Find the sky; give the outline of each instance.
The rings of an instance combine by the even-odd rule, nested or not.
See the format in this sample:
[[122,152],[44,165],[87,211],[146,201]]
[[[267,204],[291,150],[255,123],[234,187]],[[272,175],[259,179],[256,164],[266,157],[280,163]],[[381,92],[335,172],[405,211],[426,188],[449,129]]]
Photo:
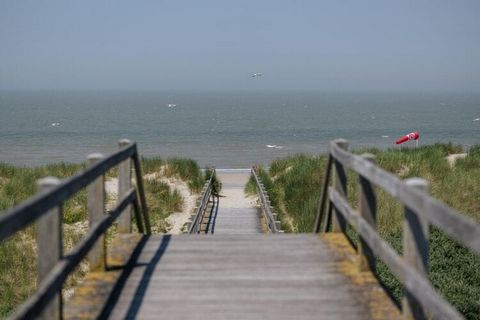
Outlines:
[[[0,90],[62,90],[187,91],[278,91],[297,90],[320,91],[419,91],[480,92],[480,0],[381,0],[283,1],[279,0],[233,1],[164,1],[158,0],[118,1],[76,1],[0,0]],[[263,77],[252,78],[252,73],[263,72]]]

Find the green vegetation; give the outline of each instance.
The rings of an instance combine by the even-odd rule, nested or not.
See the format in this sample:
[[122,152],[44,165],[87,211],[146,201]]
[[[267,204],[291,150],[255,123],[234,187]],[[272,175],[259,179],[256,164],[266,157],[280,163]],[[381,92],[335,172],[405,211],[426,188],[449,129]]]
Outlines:
[[[376,149],[362,150],[357,153],[369,152],[373,153],[379,166],[403,178],[422,177],[431,182],[431,194],[445,203],[480,222],[480,145],[471,148],[466,158],[458,160],[452,168],[445,158],[450,154],[463,152],[461,147],[450,144],[438,144],[408,150],[393,150],[383,151]],[[322,182],[326,156],[315,157],[299,155],[274,161],[268,171],[260,170],[260,174],[269,193],[272,203],[279,215],[285,230],[293,232],[312,232]],[[430,234],[430,278],[435,287],[461,312],[469,319],[480,319],[480,257],[476,256],[432,226]],[[377,221],[379,233],[387,241],[400,253],[402,252],[402,234],[403,206],[377,187]],[[378,277],[391,291],[398,302],[403,289],[384,264],[378,262]],[[357,188],[358,176],[352,172],[348,172],[348,198],[352,208],[357,206]],[[245,190],[253,192],[255,185],[250,181]],[[355,242],[358,236],[349,228],[349,235]]]
[[[187,183],[191,192],[196,193],[201,189],[205,181],[205,177],[195,161],[187,159],[180,159],[162,160],[158,158],[142,159],[142,168],[145,176],[154,175],[148,179],[144,180],[146,194],[152,225],[153,232],[165,232],[169,228],[165,220],[172,212],[181,210],[183,199],[180,193],[158,178],[163,177],[180,179]],[[11,311],[28,297],[33,294],[36,288],[36,249],[34,227],[30,226],[0,244],[0,318],[6,317]],[[38,179],[47,176],[53,176],[63,179],[71,176],[83,169],[85,164],[73,164],[60,163],[37,167],[18,167],[7,164],[0,164],[0,213],[25,200],[36,193],[36,183]],[[66,253],[80,240],[87,230],[86,190],[82,190],[64,204],[64,232],[63,232]],[[88,268],[80,268],[66,284],[66,288],[74,285],[78,279],[82,278]],[[115,178],[118,170],[114,168],[107,173],[107,179]],[[115,226],[109,231],[108,236],[115,232]]]
[[196,193],[201,190],[205,182],[205,177],[210,177],[207,175],[203,175],[199,166],[193,159],[183,159],[175,158],[164,160],[158,158],[142,158],[142,167],[144,174],[147,174],[157,172],[162,172],[162,176],[169,178],[175,177],[187,182],[190,190]]

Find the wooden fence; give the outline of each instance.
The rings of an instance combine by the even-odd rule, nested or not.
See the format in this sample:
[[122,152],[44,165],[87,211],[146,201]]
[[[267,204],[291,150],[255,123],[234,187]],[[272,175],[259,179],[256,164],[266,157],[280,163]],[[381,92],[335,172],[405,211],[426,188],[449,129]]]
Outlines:
[[[123,233],[131,233],[131,210],[132,206],[137,227],[140,233],[150,234],[150,222],[145,198],[140,161],[136,144],[122,139],[119,143],[119,151],[105,158],[100,154],[92,154],[88,156],[88,166],[85,170],[66,180],[61,181],[53,176],[38,180],[38,194],[0,216],[0,242],[34,222],[37,221],[38,269],[38,285],[37,292],[26,301],[11,318],[16,319],[28,319],[32,318],[55,319],[62,319],[62,286],[67,278],[87,255],[90,263],[90,270],[99,271],[106,269],[104,232],[118,219],[118,232]],[[87,188],[88,196],[87,204],[89,221],[89,230],[84,238],[67,254],[63,254],[62,227],[62,207],[63,203],[83,188]],[[119,169],[118,173],[119,185],[118,201],[116,207],[109,212],[105,213],[105,175],[108,170],[118,165]],[[136,179],[136,188],[132,188],[131,179],[132,161]]]
[[187,229],[189,234],[195,234],[200,233],[201,229],[201,224],[205,215],[211,197],[217,196],[214,189],[214,184],[216,180],[216,172],[213,168],[211,175],[209,179],[205,184],[203,188],[197,204],[195,214],[192,215]]
[[273,208],[270,201],[269,196],[261,179],[257,173],[256,167],[255,166],[251,168],[251,173],[255,180],[258,194],[260,202],[262,212],[268,228],[271,233],[283,232],[281,229],[280,221],[277,220],[277,214],[273,212]]
[[[375,158],[372,154],[355,155],[348,152],[348,141],[341,139],[330,142],[329,154],[324,176],[323,187],[314,228],[315,233],[328,231],[330,225],[332,232],[346,232],[347,223],[351,225],[358,234],[360,239],[358,251],[360,258],[359,268],[364,271],[369,269],[375,272],[375,257],[381,259],[405,287],[405,294],[402,300],[402,311],[405,319],[419,319],[432,317],[436,319],[463,319],[462,315],[436,291],[428,279],[428,242],[430,225],[435,226],[476,254],[480,255],[480,225],[474,221],[428,195],[429,184],[426,180],[415,178],[402,180],[375,165]],[[404,205],[403,242],[403,256],[399,255],[376,231],[376,198],[374,186],[381,188]],[[359,201],[357,210],[353,209],[347,201],[347,169],[351,169],[358,174]],[[330,174],[333,168],[332,187],[329,187]]]

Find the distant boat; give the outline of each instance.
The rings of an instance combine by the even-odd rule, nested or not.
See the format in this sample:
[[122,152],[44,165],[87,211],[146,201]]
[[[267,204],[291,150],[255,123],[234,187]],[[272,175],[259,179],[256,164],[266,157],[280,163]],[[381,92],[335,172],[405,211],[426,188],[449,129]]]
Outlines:
[[167,106],[170,108],[176,107],[178,105],[174,104],[170,104],[170,102]]

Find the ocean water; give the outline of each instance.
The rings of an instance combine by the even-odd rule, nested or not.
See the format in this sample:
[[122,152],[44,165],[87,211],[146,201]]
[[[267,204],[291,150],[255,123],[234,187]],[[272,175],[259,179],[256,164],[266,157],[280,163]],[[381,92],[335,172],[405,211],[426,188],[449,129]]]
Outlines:
[[[0,161],[22,165],[36,165],[59,161],[78,162],[85,160],[87,154],[94,152],[110,153],[116,150],[118,139],[127,138],[137,142],[142,156],[187,157],[197,160],[202,166],[213,165],[219,168],[245,168],[255,163],[266,164],[273,159],[296,153],[318,154],[326,151],[330,140],[341,137],[349,140],[351,148],[375,147],[382,148],[395,147],[394,141],[399,137],[417,129],[420,133],[420,145],[448,141],[468,147],[480,143],[480,94],[396,93],[303,93],[299,92],[267,93],[117,93],[69,92],[55,93],[0,92]],[[173,108],[167,104],[177,104]]]

